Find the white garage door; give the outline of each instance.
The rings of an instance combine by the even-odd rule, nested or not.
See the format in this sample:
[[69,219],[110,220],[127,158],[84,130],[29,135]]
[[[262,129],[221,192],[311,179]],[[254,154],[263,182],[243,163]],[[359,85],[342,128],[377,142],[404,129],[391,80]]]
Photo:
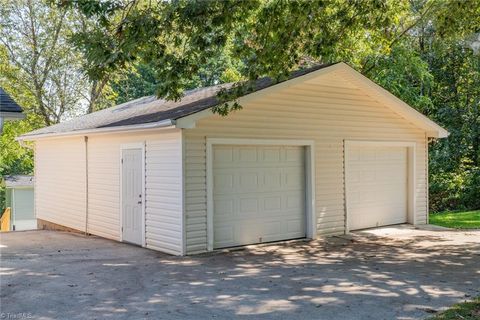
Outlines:
[[362,229],[379,226],[403,223],[407,222],[407,147],[389,147],[355,146],[349,147],[346,166],[347,182],[347,211],[350,230]]
[[305,237],[305,180],[304,147],[274,146],[248,146],[214,145],[213,150],[213,218],[214,248],[218,248]]

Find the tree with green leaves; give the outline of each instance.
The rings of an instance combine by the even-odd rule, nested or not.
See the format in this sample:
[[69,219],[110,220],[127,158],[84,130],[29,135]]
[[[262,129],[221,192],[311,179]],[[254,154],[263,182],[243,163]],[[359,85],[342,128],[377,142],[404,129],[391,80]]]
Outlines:
[[[22,146],[14,139],[18,136],[29,131],[42,127],[44,123],[41,117],[32,112],[27,112],[26,118],[20,121],[6,122],[3,131],[0,136],[0,212],[3,207],[4,201],[4,188],[1,177],[13,174],[33,174],[33,150]],[[33,109],[33,104],[35,100],[31,93],[16,85],[22,81],[19,70],[9,62],[7,50],[0,45],[0,85],[10,96],[14,97],[15,101],[27,110]]]
[[0,45],[7,51],[8,61],[17,68],[18,74],[17,79],[8,79],[8,74],[2,74],[3,81],[8,81],[12,83],[31,94],[35,101],[32,105],[32,111],[40,116],[46,125],[57,123],[63,119],[67,119],[84,113],[87,109],[92,111],[100,99],[106,83],[102,80],[87,78],[83,71],[83,56],[69,42],[70,36],[76,32],[81,32],[88,24],[88,20],[78,18],[71,9],[65,7],[51,6],[46,1],[20,0],[0,0]]
[[[46,12],[54,12],[56,17],[64,12],[69,31],[62,35],[62,48],[77,59],[74,76],[87,74],[88,90],[83,94],[89,113],[112,99],[119,103],[152,94],[169,99],[180,99],[185,90],[225,82],[237,82],[232,91],[220,93],[225,102],[248,92],[253,81],[263,76],[269,76],[276,80],[283,80],[292,70],[319,63],[344,61],[447,128],[452,133],[449,138],[432,144],[430,155],[431,204],[434,210],[480,206],[479,131],[479,49],[471,40],[480,39],[480,0],[311,0],[181,0],[171,1],[149,0],[83,0],[51,1],[51,7],[41,7]],[[20,52],[28,58],[36,55],[34,46],[29,45],[24,51],[8,49],[9,62],[17,67],[16,77],[27,84],[30,77],[13,58],[12,52]],[[4,1],[5,5],[15,4],[24,12],[29,10],[28,6],[47,3],[24,0]],[[235,104],[223,104],[214,110],[224,116],[241,107]],[[62,74],[65,64],[64,55],[59,55],[61,63],[52,65],[52,74]],[[56,18],[43,22],[54,30]],[[38,100],[34,90],[29,90],[33,102]],[[1,22],[0,31],[10,33]],[[51,39],[52,31],[41,39]],[[48,61],[46,54],[41,63]]]
[[99,106],[111,104],[111,99],[105,94],[108,90],[108,86],[99,81],[89,79],[83,71],[84,56],[70,43],[70,36],[90,23],[85,17],[75,15],[71,9],[50,5],[47,1],[19,0],[0,0],[0,86],[22,106],[26,115],[23,121],[7,122],[0,138],[0,208],[1,210],[4,189],[1,185],[2,176],[14,174],[33,174],[33,151],[19,144],[15,139],[19,135],[46,125],[54,124],[66,119],[82,114]]
[[370,59],[376,63],[367,75],[423,113],[444,126],[450,133],[450,137],[433,143],[430,152],[430,208],[435,211],[474,208],[480,208],[480,72],[480,54],[472,43],[480,33],[480,1],[445,1],[432,10],[431,3],[418,2],[416,6],[412,6],[412,28],[392,47],[392,51],[387,55],[376,55]]
[[139,61],[147,62],[154,69],[157,82],[157,95],[177,100],[188,86],[188,79],[196,75],[209,59],[217,57],[219,52],[228,49],[231,57],[241,62],[240,72],[244,79],[251,80],[267,75],[277,78],[285,77],[291,70],[310,62],[334,62],[340,60],[346,61],[353,65],[368,68],[368,57],[386,53],[400,40],[418,25],[427,21],[433,23],[442,35],[465,34],[479,28],[478,0],[463,1],[455,0],[416,1],[412,4],[408,1],[367,0],[363,1],[334,0],[294,1],[289,0],[199,1],[195,0],[165,1],[110,1],[78,0],[66,2],[88,17],[97,21],[95,28],[74,35],[75,42],[84,52],[89,62],[87,70],[90,77],[96,79],[125,68]]
[[274,1],[247,0],[243,1],[89,1],[80,0],[67,3],[89,18],[97,21],[95,28],[74,34],[74,41],[85,54],[88,61],[87,72],[92,79],[100,79],[113,72],[126,69],[138,62],[148,63],[153,69],[156,80],[156,95],[177,100],[189,86],[191,78],[199,75],[202,69],[211,60],[220,59],[226,52],[243,80],[254,80],[261,76],[268,75],[278,78],[285,77],[293,68],[313,62],[330,62],[341,60],[359,62],[368,52],[382,51],[384,34],[391,32],[407,8],[405,2],[376,0],[356,1],[339,0],[291,1],[280,0]]
[[[291,70],[314,63],[345,61],[419,110],[445,126],[452,133],[449,138],[434,144],[430,153],[431,173],[431,202],[434,210],[480,206],[479,139],[479,73],[478,52],[468,45],[468,40],[480,33],[480,0],[436,0],[392,1],[378,0],[356,1],[340,0],[304,1],[300,0],[190,1],[109,1],[79,0],[67,3],[86,16],[98,21],[96,29],[74,35],[75,44],[86,54],[88,62],[88,74],[95,79],[139,63],[150,66],[151,88],[159,96],[178,100],[209,61],[225,57],[234,62],[230,67],[242,82],[222,98],[226,101],[248,92],[250,82],[266,74],[278,80],[285,78]],[[242,106],[225,104],[215,110],[224,115]],[[225,65],[209,65],[210,70],[226,70]]]

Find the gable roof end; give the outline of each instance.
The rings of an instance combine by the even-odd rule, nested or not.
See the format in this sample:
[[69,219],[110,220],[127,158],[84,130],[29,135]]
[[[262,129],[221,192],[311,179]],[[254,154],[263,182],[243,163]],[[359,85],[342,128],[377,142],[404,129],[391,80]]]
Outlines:
[[448,137],[449,132],[445,129],[391,93],[365,76],[358,72],[348,65],[344,63],[340,63],[337,67],[343,71],[342,75],[360,88],[362,89],[383,104],[415,125],[423,129],[427,132],[428,137],[439,138],[443,138]]
[[[341,62],[340,63],[332,64],[322,68],[310,69],[298,77],[292,77],[288,80],[268,87],[263,90],[258,90],[239,98],[239,102],[242,103],[258,98],[262,95],[275,92],[296,84],[304,82],[308,80],[321,77],[331,73],[335,72],[367,94],[405,119],[426,132],[428,137],[437,138],[444,138],[449,135],[448,131],[443,128],[439,125],[379,85],[375,83],[345,63]],[[213,115],[210,109],[175,120],[177,127],[190,128],[195,126],[194,122],[202,118]]]

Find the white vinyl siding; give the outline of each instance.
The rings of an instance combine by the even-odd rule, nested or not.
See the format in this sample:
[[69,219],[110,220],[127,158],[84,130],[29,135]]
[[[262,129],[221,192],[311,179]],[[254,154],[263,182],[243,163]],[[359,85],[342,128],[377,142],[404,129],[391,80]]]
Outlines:
[[183,196],[182,133],[180,129],[170,133],[159,133],[156,138],[147,140],[146,153],[146,234],[147,247],[153,249],[177,255],[183,254]]
[[[107,134],[90,136],[88,142],[88,166],[89,170],[88,181],[89,196],[88,203],[88,233],[120,241],[120,145],[132,143],[145,143],[145,171],[146,206],[145,210],[146,228],[146,247],[173,254],[182,254],[183,201],[182,152],[182,131],[176,130],[164,130],[151,133]],[[85,230],[85,149],[83,137],[72,139],[59,139],[37,140],[36,145],[36,176],[40,178],[35,182],[40,191],[36,197],[41,205],[37,209],[39,213],[38,218],[83,231]]]
[[266,93],[243,103],[243,109],[224,117],[214,115],[197,121],[194,129],[185,129],[185,185],[186,237],[187,254],[207,251],[206,154],[206,138],[279,139],[310,139],[315,141],[315,163],[317,235],[341,234],[345,232],[344,163],[344,140],[364,140],[409,141],[416,142],[416,179],[415,183],[416,211],[415,224],[426,223],[426,166],[425,151],[426,145],[425,132],[409,122],[359,89],[352,83],[344,79],[340,73],[333,72],[323,77],[311,79],[270,94]]
[[36,142],[35,149],[35,209],[37,218],[82,231],[85,231],[85,208],[86,204],[85,179],[85,157],[84,138],[82,137],[51,140],[40,140]]

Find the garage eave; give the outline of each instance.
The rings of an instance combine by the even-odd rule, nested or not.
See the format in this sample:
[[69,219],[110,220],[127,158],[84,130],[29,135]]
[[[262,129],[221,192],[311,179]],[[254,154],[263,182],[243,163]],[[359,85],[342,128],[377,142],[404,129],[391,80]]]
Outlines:
[[15,139],[18,141],[33,141],[50,138],[70,137],[77,136],[81,136],[98,134],[115,133],[138,131],[142,131],[156,129],[175,129],[175,120],[168,119],[157,122],[138,125],[97,128],[65,132],[48,133],[35,135],[23,135]]
[[425,132],[427,133],[427,138],[434,138],[438,139],[443,138],[447,138],[450,134],[451,133],[442,128],[439,129],[441,130],[434,130]]

